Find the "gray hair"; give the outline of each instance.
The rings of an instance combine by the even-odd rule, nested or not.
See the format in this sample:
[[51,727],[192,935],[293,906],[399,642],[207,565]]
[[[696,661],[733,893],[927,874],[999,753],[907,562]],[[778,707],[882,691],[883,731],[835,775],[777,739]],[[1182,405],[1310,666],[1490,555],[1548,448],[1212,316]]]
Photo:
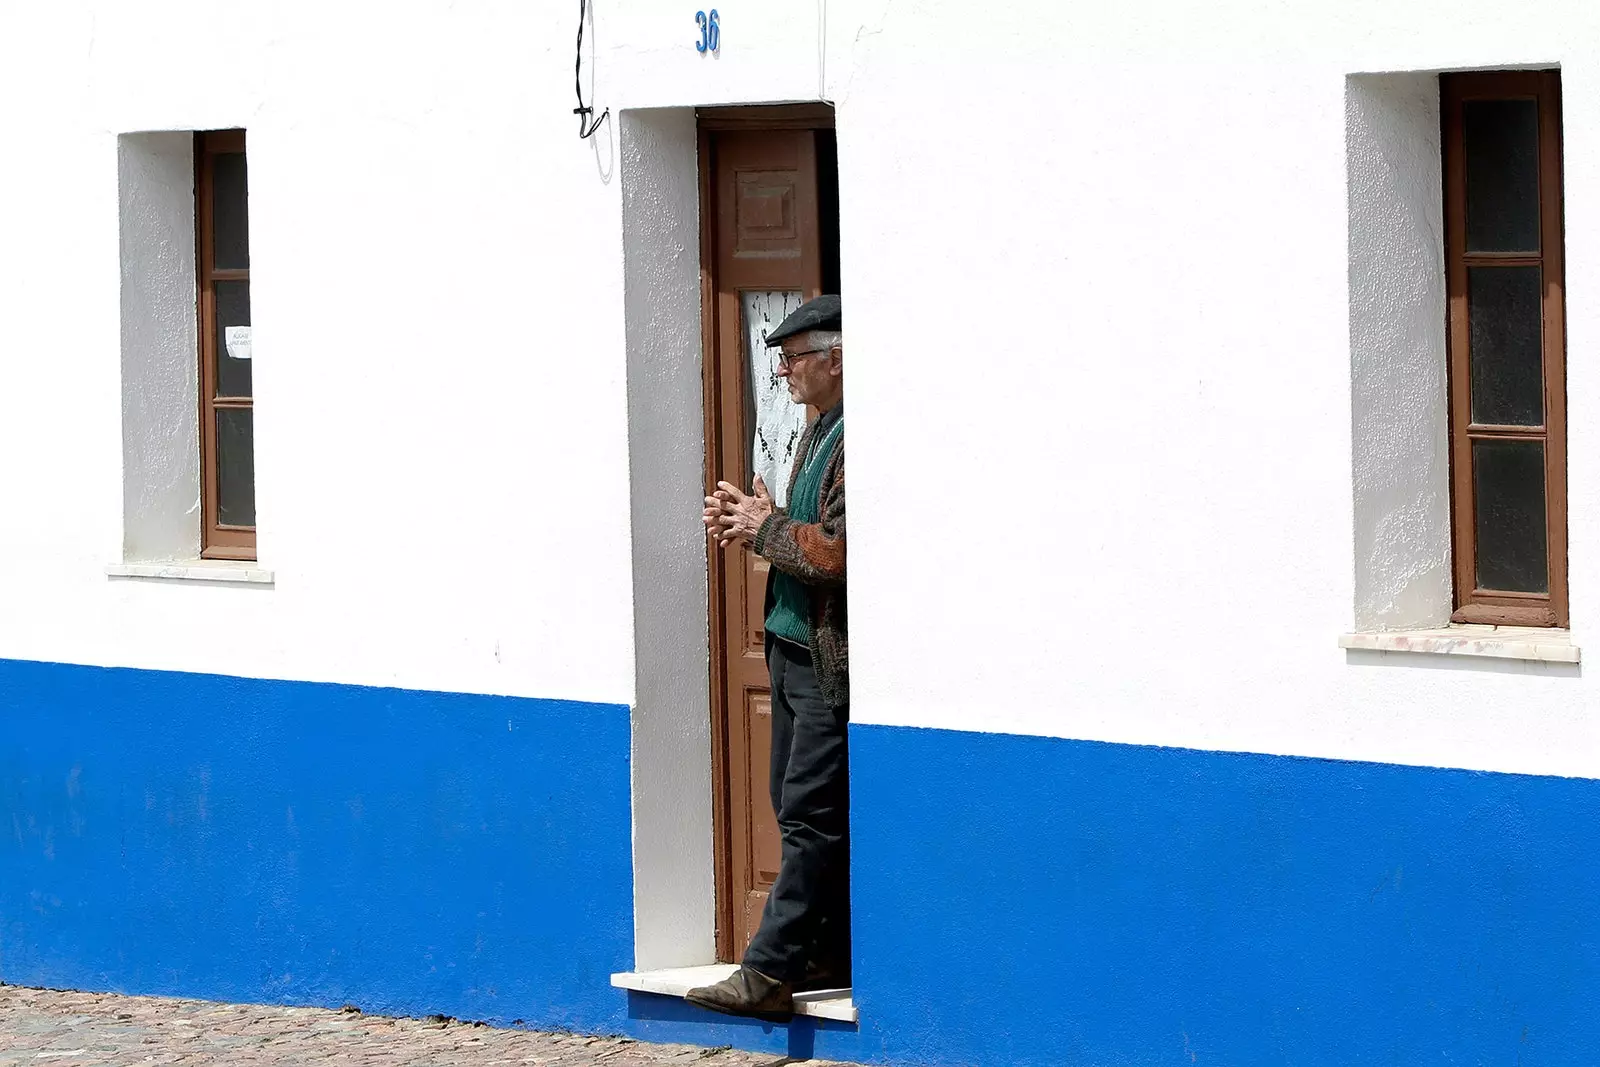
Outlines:
[[829,350],[842,345],[842,331],[834,330],[812,330],[810,334],[810,347],[818,349]]

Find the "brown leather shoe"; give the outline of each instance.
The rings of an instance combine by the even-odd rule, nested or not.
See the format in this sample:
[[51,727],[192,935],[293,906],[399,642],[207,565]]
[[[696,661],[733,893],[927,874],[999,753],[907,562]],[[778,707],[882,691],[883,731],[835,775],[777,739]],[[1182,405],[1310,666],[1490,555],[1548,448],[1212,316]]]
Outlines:
[[793,1015],[793,990],[790,984],[768,977],[748,967],[742,966],[725,980],[712,985],[691,989],[684,995],[687,1001],[698,1006],[727,1014],[756,1017],[774,1021],[787,1021]]

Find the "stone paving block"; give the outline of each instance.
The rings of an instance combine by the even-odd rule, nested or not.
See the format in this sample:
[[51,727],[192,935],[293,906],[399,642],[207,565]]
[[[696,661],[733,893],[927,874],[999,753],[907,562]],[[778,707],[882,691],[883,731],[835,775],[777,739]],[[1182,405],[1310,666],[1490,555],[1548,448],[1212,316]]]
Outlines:
[[46,990],[0,985],[0,1067],[299,1067],[305,1063],[338,1067],[765,1067],[794,1062],[774,1055],[638,1042],[632,1040],[498,1028],[437,1018],[425,1020],[369,1016],[356,1011],[226,1004],[178,999]]

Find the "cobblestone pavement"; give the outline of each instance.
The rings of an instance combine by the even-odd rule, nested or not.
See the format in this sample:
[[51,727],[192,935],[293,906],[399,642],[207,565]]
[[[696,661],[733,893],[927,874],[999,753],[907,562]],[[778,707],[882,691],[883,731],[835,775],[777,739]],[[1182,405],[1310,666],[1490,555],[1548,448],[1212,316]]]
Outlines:
[[796,1061],[762,1054],[498,1028],[451,1020],[390,1018],[347,1011],[227,1004],[175,999],[52,991],[0,985],[0,1067],[140,1067],[171,1064],[237,1067],[289,1067],[306,1063],[357,1067],[484,1067],[504,1065],[551,1067],[771,1067]]

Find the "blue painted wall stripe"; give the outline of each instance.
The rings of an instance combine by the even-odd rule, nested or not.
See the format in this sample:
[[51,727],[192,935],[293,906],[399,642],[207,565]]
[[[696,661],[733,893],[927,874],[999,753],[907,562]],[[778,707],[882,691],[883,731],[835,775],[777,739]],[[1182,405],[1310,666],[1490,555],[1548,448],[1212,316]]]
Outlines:
[[862,1026],[776,1026],[712,1017],[672,1000],[611,990],[606,976],[630,965],[632,949],[628,709],[619,706],[0,661],[0,981],[455,1016],[845,1059],[943,1065],[1419,1063],[1588,1064],[1591,1005],[1600,997],[1600,869],[1594,854],[1600,782],[870,726],[852,728],[856,974]]
[[1577,1064],[1593,1062],[1593,1006],[1600,1001],[1600,782],[922,730],[857,727],[852,732],[857,973],[863,1017],[882,1021],[885,1056],[948,1064]]
[[619,1002],[594,979],[632,963],[628,708],[620,706],[0,661],[0,791],[0,980],[249,1001],[358,1005],[372,1011],[428,1012],[583,1029],[616,1026]]

